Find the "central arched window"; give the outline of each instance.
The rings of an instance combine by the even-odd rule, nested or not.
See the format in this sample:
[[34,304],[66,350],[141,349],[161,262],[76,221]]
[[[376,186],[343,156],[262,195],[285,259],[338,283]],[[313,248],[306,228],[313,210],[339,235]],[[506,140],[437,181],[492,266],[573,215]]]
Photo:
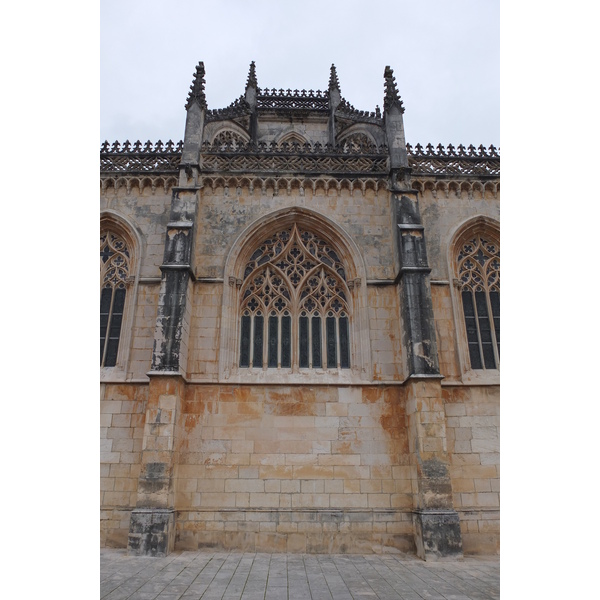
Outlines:
[[350,369],[350,295],[344,266],[333,245],[309,231],[293,225],[264,239],[251,255],[245,267],[240,293],[240,333],[239,368]]

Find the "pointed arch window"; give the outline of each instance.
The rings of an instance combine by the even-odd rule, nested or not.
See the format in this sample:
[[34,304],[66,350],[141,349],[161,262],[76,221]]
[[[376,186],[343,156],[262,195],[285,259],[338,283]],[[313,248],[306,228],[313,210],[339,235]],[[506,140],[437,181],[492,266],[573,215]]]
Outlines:
[[457,259],[459,283],[471,370],[498,369],[500,360],[500,260],[499,243],[483,233],[468,237],[460,246]]
[[128,276],[130,271],[130,250],[124,239],[115,233],[109,231],[100,234],[100,259],[101,281],[100,308],[100,367],[111,367],[116,365],[124,311]]
[[350,295],[343,263],[332,245],[311,232],[293,225],[265,239],[252,254],[245,267],[241,290],[239,368],[350,369]]

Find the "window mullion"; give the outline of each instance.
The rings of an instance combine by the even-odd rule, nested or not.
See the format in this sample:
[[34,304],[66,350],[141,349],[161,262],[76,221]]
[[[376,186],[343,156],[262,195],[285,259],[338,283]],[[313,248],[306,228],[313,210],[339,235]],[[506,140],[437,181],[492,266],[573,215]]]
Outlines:
[[339,315],[334,316],[335,322],[335,327],[336,349],[336,356],[337,370],[341,369],[341,351],[340,336]]
[[313,316],[309,314],[307,319],[308,337],[308,356],[309,368],[312,369],[313,367],[313,355],[312,348],[313,350],[312,341],[312,320]]
[[478,346],[481,364],[485,369],[485,358],[483,352],[483,345],[481,337],[479,321],[479,314],[478,314],[476,298],[474,288],[471,291],[474,315],[475,329],[477,334],[478,342]]
[[327,342],[326,319],[325,312],[321,317],[320,330],[321,328],[321,347],[322,367],[326,369],[327,367]]
[[262,338],[263,342],[262,347],[262,352],[263,356],[262,365],[263,370],[268,370],[268,362],[269,340],[269,318],[268,311],[265,310],[265,315],[263,319],[263,333]]
[[277,351],[277,368],[281,370],[281,365],[282,343],[282,316],[280,313],[277,317],[278,321],[278,328]]
[[490,323],[491,334],[494,356],[497,368],[499,368],[500,360],[496,335],[495,329],[494,316],[492,309],[491,301],[489,291],[486,287],[486,299],[488,310],[488,319]]
[[250,339],[249,362],[249,367],[252,368],[254,367],[254,340],[255,318],[255,314],[251,314],[250,331]]

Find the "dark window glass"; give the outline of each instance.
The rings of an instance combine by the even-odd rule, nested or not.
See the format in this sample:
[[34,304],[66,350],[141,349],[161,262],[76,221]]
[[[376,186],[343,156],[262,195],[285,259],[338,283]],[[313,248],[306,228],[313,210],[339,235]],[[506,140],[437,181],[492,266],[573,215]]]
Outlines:
[[302,315],[299,319],[299,364],[300,368],[309,368],[308,347],[308,317]]
[[103,359],[109,318],[111,299],[112,301],[112,288],[105,288],[101,290],[100,309],[100,360],[101,366]]
[[240,367],[249,367],[250,345],[251,317],[247,315],[242,316],[241,325],[241,332],[240,355]]
[[278,316],[270,316],[268,323],[268,367],[273,368],[277,368],[278,356]]
[[491,326],[488,311],[486,296],[485,292],[475,292],[475,297],[481,341],[484,358],[485,368],[488,369],[493,369],[496,367],[492,342],[491,331]]
[[254,317],[254,337],[253,360],[253,367],[258,368],[262,367],[263,363],[263,336],[264,318],[261,314]]
[[112,310],[109,318],[108,337],[104,366],[115,366],[116,364],[123,313],[126,289],[119,288],[114,291],[114,296]]
[[281,352],[281,366],[284,368],[291,368],[291,316],[283,316],[281,320],[281,345],[282,343]]
[[472,295],[470,291],[464,291],[462,294],[463,306],[468,343],[469,355],[472,369],[481,369],[482,365],[479,347],[479,341]]
[[330,316],[326,318],[326,329],[327,367],[330,368],[337,368],[337,362],[336,349],[337,345],[336,334],[335,318]]
[[349,322],[348,317],[342,316],[339,320],[339,324],[340,332],[339,330],[340,342],[340,364],[341,368],[350,368],[350,360],[349,337]]
[[312,322],[312,365],[314,368],[318,368],[322,367],[321,346],[321,318],[318,316],[313,316],[311,320]]
[[490,304],[491,304],[493,320],[498,352],[498,355],[500,355],[500,294],[496,291],[491,291],[490,294]]

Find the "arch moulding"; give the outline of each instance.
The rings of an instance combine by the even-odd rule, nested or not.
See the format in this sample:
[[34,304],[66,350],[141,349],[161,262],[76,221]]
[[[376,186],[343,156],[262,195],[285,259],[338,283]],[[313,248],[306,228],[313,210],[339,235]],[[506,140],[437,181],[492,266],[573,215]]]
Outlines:
[[[356,243],[344,229],[327,217],[315,211],[301,207],[280,209],[258,219],[245,228],[233,243],[225,261],[219,364],[219,379],[224,380],[257,383],[275,382],[280,383],[305,383],[342,384],[357,383],[372,379],[369,325],[366,280],[366,268],[364,259]],[[256,247],[277,230],[285,229],[294,223],[322,237],[336,249],[346,269],[346,282],[351,289],[352,314],[351,337],[352,356],[351,369],[336,371],[324,369],[305,372],[282,372],[272,369],[238,369],[240,287],[242,287],[244,268]]]
[[465,329],[458,283],[457,262],[457,255],[461,245],[465,242],[466,238],[472,235],[483,234],[492,237],[495,242],[500,244],[500,225],[499,221],[491,217],[480,215],[469,219],[459,225],[451,232],[450,241],[447,250],[447,258],[448,272],[451,284],[450,291],[454,322],[456,344],[455,349],[458,359],[460,372],[462,381],[466,383],[476,383],[494,385],[499,384],[499,371],[495,369],[489,369],[482,371],[469,370],[468,351],[468,344]]
[[105,382],[113,380],[122,381],[127,378],[135,308],[137,304],[137,294],[144,248],[142,235],[138,227],[125,217],[112,209],[106,209],[101,212],[100,225],[100,234],[104,231],[111,231],[123,237],[130,248],[131,254],[130,272],[126,285],[127,290],[116,363],[115,367],[101,367],[101,381]]

